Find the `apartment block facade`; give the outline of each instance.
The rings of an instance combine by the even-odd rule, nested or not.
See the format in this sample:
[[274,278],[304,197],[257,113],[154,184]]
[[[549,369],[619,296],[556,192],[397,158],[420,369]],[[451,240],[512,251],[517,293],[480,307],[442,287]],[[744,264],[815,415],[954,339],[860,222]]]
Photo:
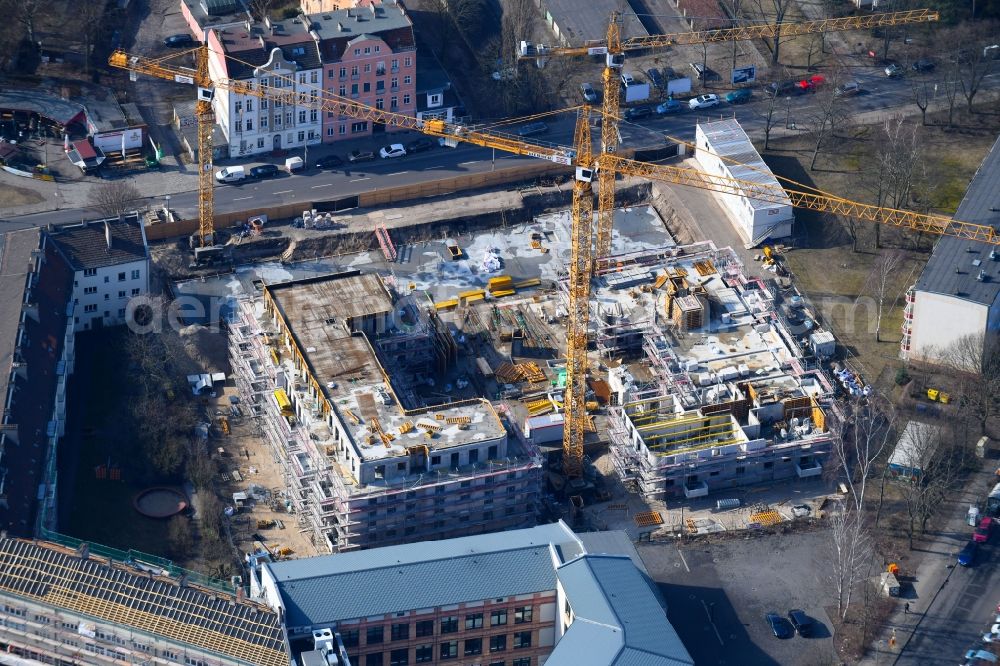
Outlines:
[[212,80],[230,79],[246,83],[255,89],[271,91],[278,99],[266,99],[219,89],[214,96],[213,105],[217,122],[229,144],[229,156],[233,158],[273,151],[296,149],[321,142],[322,124],[321,111],[306,104],[320,95],[323,70],[317,41],[300,18],[286,21],[268,21],[208,32],[208,40],[212,54],[208,63]]
[[142,221],[136,212],[118,218],[94,221],[62,226],[46,232],[58,252],[74,272],[72,300],[74,305],[74,330],[81,331],[126,324],[130,315],[130,302],[148,294],[150,262],[148,246]]
[[[416,83],[416,46],[411,19],[401,3],[387,1],[368,4],[364,6],[306,15],[305,20],[318,37],[323,66],[323,89],[329,94],[359,102],[378,109],[410,116],[415,116],[417,106]],[[380,132],[392,133],[398,131],[396,127],[376,125],[368,121],[326,112],[323,118],[323,141],[327,143],[370,136]]]

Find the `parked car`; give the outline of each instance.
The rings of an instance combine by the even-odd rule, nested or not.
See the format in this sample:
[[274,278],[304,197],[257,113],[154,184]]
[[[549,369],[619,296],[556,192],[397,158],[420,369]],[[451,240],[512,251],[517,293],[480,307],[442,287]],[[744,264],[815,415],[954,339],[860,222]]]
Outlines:
[[593,104],[597,103],[598,99],[598,95],[592,85],[587,82],[581,83],[581,93],[583,98],[586,103]]
[[982,638],[983,642],[989,643],[1000,642],[1000,623],[997,623],[992,625],[992,626],[988,632],[984,634]]
[[634,121],[651,116],[653,112],[653,107],[648,105],[637,106],[629,108],[625,111],[624,118],[629,121]]
[[789,81],[775,82],[770,84],[765,88],[765,92],[770,96],[784,96],[794,94],[800,94],[804,91],[798,86],[798,82],[793,80],[787,80]]
[[785,639],[792,638],[795,634],[795,630],[789,621],[777,613],[770,612],[766,614],[765,618],[774,636],[780,639]]
[[856,81],[849,81],[837,87],[834,92],[835,96],[840,97],[844,97],[853,96],[861,93],[862,91],[861,84]]
[[663,88],[665,85],[665,81],[659,70],[653,68],[649,68],[646,72],[650,81],[655,87],[659,88]]
[[788,618],[794,628],[799,635],[803,637],[807,637],[811,635],[814,628],[814,622],[802,609],[793,609],[788,611]]
[[957,561],[959,565],[968,567],[972,565],[975,559],[978,544],[974,540],[970,540],[962,549],[957,556]]
[[742,104],[748,102],[752,96],[752,91],[748,88],[744,88],[742,89],[734,90],[727,94],[725,98],[726,102],[730,104]]
[[437,144],[433,139],[426,137],[420,137],[406,144],[406,152],[411,153],[422,152],[434,148]]
[[998,659],[994,653],[985,650],[969,649],[965,655],[965,662],[963,662],[963,666],[980,666],[985,663],[997,663]]
[[717,95],[713,94],[704,94],[689,100],[689,108],[694,109],[702,109],[714,107],[719,104],[719,99]]
[[524,137],[546,133],[549,129],[547,124],[543,122],[533,122],[522,126],[517,129],[518,136]]
[[627,71],[623,71],[621,75],[621,81],[623,86],[627,87],[634,84],[635,80],[634,76],[631,72]]
[[188,34],[176,34],[166,37],[163,41],[164,45],[168,47],[175,48],[194,47],[196,43],[192,36]]
[[673,68],[669,66],[666,66],[661,69],[662,76],[664,81],[668,82],[678,78],[678,76]]
[[279,174],[279,168],[273,164],[265,164],[253,167],[249,171],[249,177],[257,179],[263,179],[275,177]]
[[990,517],[983,517],[974,532],[972,540],[979,543],[984,543],[988,541],[990,536],[993,524],[993,519]]
[[675,99],[669,99],[664,102],[656,106],[655,110],[657,114],[661,115],[681,112],[683,109],[683,105]]
[[348,158],[349,162],[354,163],[374,160],[375,156],[374,152],[369,150],[354,150],[349,153]]
[[246,172],[243,166],[233,166],[229,167],[226,167],[215,173],[216,180],[221,183],[234,183],[243,181],[246,177]]
[[887,77],[892,78],[897,78],[902,77],[904,72],[902,68],[897,64],[890,64],[884,68],[884,72]]
[[502,68],[496,71],[492,72],[491,77],[496,82],[514,79],[516,75],[516,68],[512,66],[510,67]]
[[914,71],[921,72],[928,72],[934,70],[936,66],[935,62],[926,58],[921,58],[914,62],[913,62],[911,66]]
[[329,155],[317,159],[315,166],[319,169],[333,169],[343,165],[343,160],[339,157],[335,155]]
[[379,156],[383,159],[388,159],[402,157],[407,154],[405,147],[401,144],[391,144],[380,149]]

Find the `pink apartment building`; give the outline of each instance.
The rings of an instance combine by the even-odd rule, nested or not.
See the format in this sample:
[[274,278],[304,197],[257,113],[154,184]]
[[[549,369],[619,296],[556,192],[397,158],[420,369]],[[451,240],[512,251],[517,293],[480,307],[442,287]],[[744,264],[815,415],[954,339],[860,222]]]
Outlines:
[[[318,38],[323,68],[323,87],[326,93],[351,99],[377,108],[411,116],[416,113],[416,48],[412,23],[402,3],[389,0],[365,6],[308,15],[304,18]],[[322,120],[323,143],[366,137],[376,133],[397,131],[394,127],[377,125],[365,121],[326,112]]]

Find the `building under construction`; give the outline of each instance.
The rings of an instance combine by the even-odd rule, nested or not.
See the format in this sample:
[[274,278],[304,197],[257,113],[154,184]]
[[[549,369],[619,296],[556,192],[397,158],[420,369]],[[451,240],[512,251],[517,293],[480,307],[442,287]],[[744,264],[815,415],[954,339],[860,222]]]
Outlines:
[[262,286],[257,297],[242,299],[230,331],[231,362],[240,390],[285,472],[289,508],[299,514],[302,527],[313,531],[318,545],[333,552],[510,529],[534,524],[541,477],[541,458],[528,444],[508,436],[506,425],[487,399],[428,401],[426,387],[440,381],[456,357],[456,346],[449,331],[434,312],[386,284],[379,276],[355,271]]
[[833,391],[810,347],[815,324],[796,297],[786,299],[778,288],[758,278],[748,278],[734,252],[706,242],[657,253],[618,258],[617,266],[606,273],[594,305],[597,347],[610,366],[608,381],[611,392],[608,427],[613,462],[622,479],[650,498],[699,497],[733,487],[771,480],[818,476],[832,442],[825,408]]

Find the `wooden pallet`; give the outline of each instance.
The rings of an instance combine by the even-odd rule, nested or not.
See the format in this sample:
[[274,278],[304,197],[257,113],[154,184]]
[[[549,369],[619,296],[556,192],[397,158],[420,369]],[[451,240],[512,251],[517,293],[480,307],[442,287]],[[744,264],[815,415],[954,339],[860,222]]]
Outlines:
[[755,523],[767,527],[775,525],[783,521],[782,516],[777,512],[769,509],[768,511],[758,512],[750,514],[748,521],[751,523]]
[[633,518],[635,524],[639,527],[650,527],[663,524],[663,519],[659,512],[655,511],[648,511],[636,514]]

